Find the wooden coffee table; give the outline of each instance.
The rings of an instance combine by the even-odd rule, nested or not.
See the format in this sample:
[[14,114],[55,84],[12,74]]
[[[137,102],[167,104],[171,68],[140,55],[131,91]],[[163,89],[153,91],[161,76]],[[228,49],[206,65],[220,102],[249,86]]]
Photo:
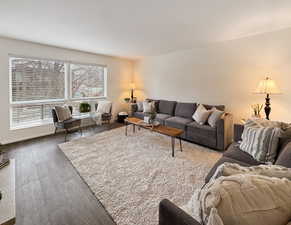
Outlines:
[[175,147],[175,140],[176,138],[179,139],[180,146],[180,150],[182,151],[182,147],[181,136],[182,135],[184,131],[180,129],[170,127],[162,125],[154,126],[149,126],[148,124],[144,123],[144,121],[138,118],[132,117],[131,117],[124,120],[126,126],[125,127],[125,134],[127,137],[128,129],[128,125],[133,125],[133,132],[135,132],[135,129],[136,125],[137,127],[146,129],[171,137],[172,155],[172,157],[174,157]]

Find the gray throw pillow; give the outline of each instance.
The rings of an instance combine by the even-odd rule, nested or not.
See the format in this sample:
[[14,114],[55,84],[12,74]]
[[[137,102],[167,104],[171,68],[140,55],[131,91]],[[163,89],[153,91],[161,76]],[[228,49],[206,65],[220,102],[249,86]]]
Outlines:
[[212,112],[209,117],[208,120],[208,124],[212,127],[216,127],[216,125],[217,121],[221,118],[224,113],[223,111],[217,110],[214,106],[211,110]]

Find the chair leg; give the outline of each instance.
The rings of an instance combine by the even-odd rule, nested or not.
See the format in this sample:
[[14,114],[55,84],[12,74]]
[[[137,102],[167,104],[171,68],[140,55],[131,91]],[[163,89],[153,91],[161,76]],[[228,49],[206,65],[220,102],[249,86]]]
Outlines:
[[82,137],[83,135],[83,131],[81,125],[79,128],[81,135]]
[[67,140],[68,130],[66,128],[65,135],[65,142],[67,142]]
[[57,133],[57,127],[55,127],[54,135],[55,134]]

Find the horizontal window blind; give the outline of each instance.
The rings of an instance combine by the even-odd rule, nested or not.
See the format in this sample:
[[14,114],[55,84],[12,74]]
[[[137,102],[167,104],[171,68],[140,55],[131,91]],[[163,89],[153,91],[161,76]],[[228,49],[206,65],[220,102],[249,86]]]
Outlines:
[[41,123],[45,121],[50,122],[52,121],[52,108],[56,106],[60,106],[64,104],[64,102],[57,102],[59,103],[48,104],[44,104],[14,105],[11,108],[11,123],[12,121],[11,127],[15,127],[29,125],[33,125],[37,123]]
[[64,63],[47,60],[41,60],[21,58],[10,58],[10,64],[12,96],[12,102],[32,101],[37,100],[64,99],[65,87],[65,68]]
[[70,64],[71,78],[72,94],[72,98],[79,98],[77,99],[83,98],[100,97],[104,97],[105,95],[105,85],[106,67],[93,65]]

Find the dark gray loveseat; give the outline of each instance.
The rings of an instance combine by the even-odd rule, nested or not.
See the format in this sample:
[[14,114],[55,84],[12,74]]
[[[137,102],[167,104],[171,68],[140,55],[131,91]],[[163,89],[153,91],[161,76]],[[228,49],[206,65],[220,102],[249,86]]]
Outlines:
[[[201,125],[195,122],[192,118],[192,116],[196,110],[198,104],[194,103],[185,103],[173,101],[161,100],[149,100],[155,102],[155,107],[157,114],[156,118],[161,124],[172,127],[178,128],[184,130],[182,137],[183,139],[203,145],[215,149],[220,150],[224,150],[228,147],[232,140],[232,134],[233,128],[232,115],[227,113],[224,117],[218,121],[215,127],[211,127],[209,124]],[[138,110],[137,104],[132,104],[132,116],[142,119],[144,118],[144,113]],[[218,109],[224,111],[225,107],[223,105],[215,106]],[[204,105],[207,109],[211,109],[213,106],[211,105]]]
[[[205,183],[209,182],[210,179],[216,170],[218,166],[225,162],[236,163],[242,166],[253,166],[263,164],[253,159],[251,155],[240,150],[238,142],[240,140],[243,129],[243,125],[235,125],[234,133],[235,141],[228,149],[212,168],[205,179]],[[159,213],[159,225],[202,225],[193,218],[177,206],[168,200],[165,199],[160,202]],[[283,166],[291,169],[291,138],[284,138],[280,140],[277,152],[278,152],[277,158],[275,164]]]

